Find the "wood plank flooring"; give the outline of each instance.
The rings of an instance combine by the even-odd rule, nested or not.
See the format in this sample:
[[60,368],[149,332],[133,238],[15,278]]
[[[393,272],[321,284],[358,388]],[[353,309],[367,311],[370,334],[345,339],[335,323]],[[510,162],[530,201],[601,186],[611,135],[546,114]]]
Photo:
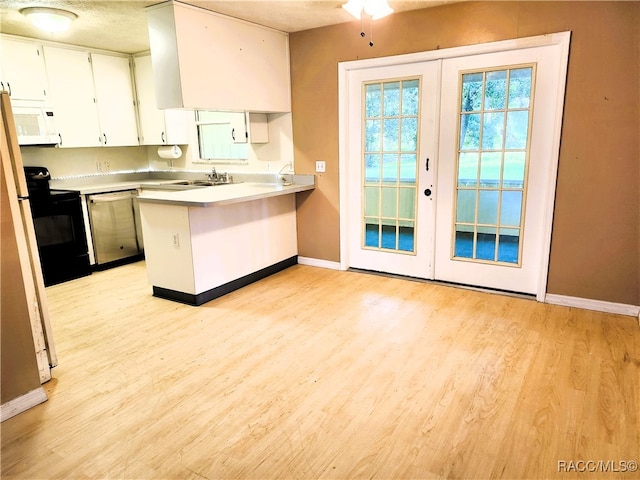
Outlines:
[[[529,300],[354,272],[341,272],[299,265],[197,308],[151,297],[143,261],[59,285],[47,288],[59,360],[51,382],[44,385],[50,401],[2,423],[2,479],[267,479],[594,478],[637,479],[640,475],[619,462],[640,461],[640,330],[634,318],[541,304]],[[579,472],[595,465],[581,462],[604,462],[596,472]]]

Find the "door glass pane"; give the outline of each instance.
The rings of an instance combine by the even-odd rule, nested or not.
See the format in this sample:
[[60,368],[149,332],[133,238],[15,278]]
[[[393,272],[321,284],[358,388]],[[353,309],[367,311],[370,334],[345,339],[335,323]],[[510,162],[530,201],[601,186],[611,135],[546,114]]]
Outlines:
[[365,147],[367,152],[377,152],[381,151],[381,120],[365,120],[366,138],[366,145]]
[[383,182],[388,183],[396,183],[398,178],[398,166],[399,154],[383,154],[383,159],[382,178]]
[[399,224],[399,242],[398,249],[407,252],[413,252],[415,249],[414,245],[415,239],[415,222],[401,221]]
[[498,216],[498,190],[479,190],[478,211],[478,224],[489,224],[496,225]]
[[365,209],[364,207],[366,217],[379,217],[379,188],[376,186],[373,187],[369,186],[365,186],[364,191]]
[[498,251],[498,262],[518,263],[519,250],[520,230],[518,229],[509,229],[501,228],[500,231]]
[[491,110],[504,109],[506,97],[506,87],[507,71],[503,70],[501,71],[488,72],[486,76],[485,105],[484,110]]
[[496,233],[497,229],[493,227],[479,227],[478,230],[476,242],[476,258],[482,260],[495,261]]
[[391,119],[387,118],[383,120],[383,127],[384,131],[383,140],[383,152],[395,152],[399,150],[399,138],[400,140],[399,131],[399,121],[397,118]]
[[417,154],[401,154],[400,157],[400,181],[404,183],[409,183],[416,184],[417,166]]
[[480,142],[480,124],[481,114],[465,114],[461,115],[460,124],[460,150],[478,150]]
[[482,146],[483,150],[490,150],[501,149],[503,148],[504,128],[504,113],[500,112],[501,113],[485,113],[483,116],[484,120],[483,124],[482,141]]
[[407,80],[402,82],[402,114],[406,116],[409,115],[418,115],[419,101],[419,83],[417,79],[412,80]]
[[507,226],[520,226],[523,195],[522,191],[518,190],[513,191],[503,191],[502,196],[500,220],[500,225]]
[[382,113],[381,100],[382,98],[380,84],[374,84],[368,86],[366,90],[365,107],[365,114],[367,118],[376,117],[380,117]]
[[398,217],[402,219],[411,219],[415,218],[416,190],[415,188],[399,188],[399,194]]
[[471,259],[475,257],[473,253],[474,249],[474,232],[473,227],[458,225],[455,232],[454,255],[455,257]]
[[506,149],[525,149],[528,135],[528,111],[514,111],[512,112],[508,112],[507,117],[506,142]]
[[508,106],[510,109],[521,108],[529,108],[531,99],[532,71],[531,67],[520,69],[515,69],[510,71],[509,96]]
[[384,116],[398,116],[400,109],[400,82],[388,82],[383,84],[384,86]]
[[381,210],[382,217],[397,219],[397,187],[383,187],[381,190],[382,195],[381,202]]
[[524,209],[532,101],[532,88],[535,71],[534,66],[465,73],[461,77],[461,92],[459,108],[460,122],[457,165],[455,220],[453,225],[455,242],[453,249],[453,258],[500,262],[504,264],[520,265],[520,255]]
[[462,80],[462,90],[461,111],[466,112],[477,111],[481,109],[483,84],[483,73],[471,73],[463,75]]
[[365,182],[379,182],[380,176],[381,162],[379,154],[365,154]]
[[457,212],[456,221],[462,223],[475,223],[476,195],[476,190],[459,190],[458,192],[456,206]]
[[505,158],[503,176],[503,187],[508,188],[523,188],[524,184],[525,168],[525,164],[526,152],[505,152]]
[[402,119],[401,138],[401,151],[417,151],[417,139],[418,121],[417,117],[411,117]]
[[365,218],[364,221],[364,246],[374,248],[379,248],[380,244],[380,231],[379,219]]
[[478,170],[478,153],[459,153],[458,170],[458,186],[477,186]]
[[490,152],[488,153],[483,153],[481,156],[480,183],[480,187],[498,187],[500,178],[502,157],[502,152]]
[[420,81],[416,77],[407,79],[364,84],[363,132],[365,137],[364,142],[363,163],[364,179],[362,194],[364,208],[363,225],[363,247],[395,251],[400,253],[415,253],[417,193],[417,165],[419,115]]
[[398,242],[396,225],[391,225],[383,224],[382,229],[381,248],[386,249],[397,250],[397,240]]

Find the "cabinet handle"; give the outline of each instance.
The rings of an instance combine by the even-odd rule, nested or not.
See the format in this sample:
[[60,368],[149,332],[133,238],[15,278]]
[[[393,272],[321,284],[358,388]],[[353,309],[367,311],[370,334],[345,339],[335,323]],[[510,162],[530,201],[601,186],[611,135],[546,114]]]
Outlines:
[[3,90],[4,92],[4,82],[0,82],[0,90]]
[[235,128],[232,128],[232,132],[231,133],[233,141],[235,141]]
[[161,134],[161,140],[164,145],[166,142],[165,138],[165,134],[164,130]]
[[429,171],[429,158],[426,158],[426,171]]
[[61,133],[57,134],[59,135],[59,145],[62,146],[62,138]]
[[107,145],[107,138],[106,133],[103,133],[104,141],[104,145]]
[[9,82],[7,82],[8,92],[10,97],[12,94],[11,87]]

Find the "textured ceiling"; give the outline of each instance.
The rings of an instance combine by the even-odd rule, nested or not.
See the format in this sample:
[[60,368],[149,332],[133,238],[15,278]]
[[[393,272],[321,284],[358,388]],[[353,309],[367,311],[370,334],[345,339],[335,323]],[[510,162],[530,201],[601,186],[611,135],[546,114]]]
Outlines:
[[[163,0],[130,0],[110,1],[88,0],[0,0],[0,32],[11,34],[128,53],[135,53],[148,50],[149,46],[145,7],[159,3]],[[287,32],[293,32],[356,20],[340,7],[346,1],[322,0],[311,1],[301,0],[274,1],[270,0],[236,0],[232,1],[202,0],[187,0],[183,2]],[[18,11],[28,6],[49,6],[71,11],[78,15],[69,32],[62,34],[44,34],[37,30]],[[430,7],[446,3],[456,3],[452,0],[390,0],[389,2],[396,12]]]

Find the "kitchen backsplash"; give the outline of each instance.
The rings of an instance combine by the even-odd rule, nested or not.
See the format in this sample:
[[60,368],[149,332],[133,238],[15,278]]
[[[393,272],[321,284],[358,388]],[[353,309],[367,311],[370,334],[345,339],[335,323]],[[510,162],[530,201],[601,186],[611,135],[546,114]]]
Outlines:
[[136,147],[109,147],[87,148],[72,148],[66,149],[50,147],[20,147],[24,166],[47,166],[53,178],[94,175],[129,170],[127,171],[148,170],[149,164],[147,153],[147,147],[140,146]]

